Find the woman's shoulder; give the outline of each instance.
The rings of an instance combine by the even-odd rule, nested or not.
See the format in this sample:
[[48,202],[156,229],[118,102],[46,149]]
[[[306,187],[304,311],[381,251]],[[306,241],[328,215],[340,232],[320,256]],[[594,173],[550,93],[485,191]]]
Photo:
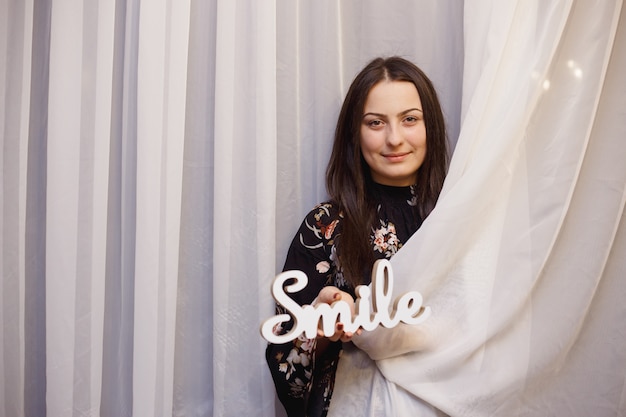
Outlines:
[[325,201],[314,206],[308,214],[307,217],[309,216],[321,219],[329,219],[333,220],[343,218],[343,213],[337,204],[331,201]]
[[328,240],[335,236],[338,231],[338,227],[343,217],[343,212],[336,203],[329,201],[328,201],[317,204],[313,209],[312,208],[306,216],[303,223],[303,228],[307,229],[312,232],[320,238]]

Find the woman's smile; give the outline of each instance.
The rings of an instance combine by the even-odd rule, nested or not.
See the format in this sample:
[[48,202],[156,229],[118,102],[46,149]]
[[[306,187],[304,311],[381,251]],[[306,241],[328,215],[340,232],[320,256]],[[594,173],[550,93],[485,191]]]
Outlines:
[[405,152],[403,153],[395,153],[383,154],[383,156],[391,162],[393,163],[400,162],[404,161],[406,157],[411,153],[409,152]]

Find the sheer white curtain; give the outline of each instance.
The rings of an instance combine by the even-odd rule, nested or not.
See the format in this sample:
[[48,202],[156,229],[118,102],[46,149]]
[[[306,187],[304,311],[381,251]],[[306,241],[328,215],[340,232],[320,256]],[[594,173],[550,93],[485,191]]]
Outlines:
[[[273,312],[268,285],[282,265],[288,243],[303,215],[324,196],[323,176],[337,112],[349,81],[368,60],[379,55],[403,54],[429,73],[441,95],[453,142],[461,134],[440,208],[394,261],[399,286],[423,291],[434,312],[431,326],[458,317],[470,333],[440,341],[442,348],[379,360],[385,384],[403,394],[409,407],[416,395],[455,415],[492,415],[493,404],[502,404],[501,415],[521,414],[618,415],[624,411],[625,286],[624,183],[625,35],[621,2],[475,2],[419,0],[365,1],[213,0],[19,1],[0,2],[0,165],[0,416],[279,416],[258,327]],[[469,294],[447,309],[445,302],[458,293]],[[406,351],[423,348],[409,342]]]
[[0,416],[64,416],[271,415],[274,411],[273,392],[264,363],[257,322],[272,311],[265,284],[275,273],[274,256],[275,118],[275,8],[272,2],[234,1],[114,1],[76,2],[53,0],[49,1],[2,1],[1,8],[2,133],[2,310]]

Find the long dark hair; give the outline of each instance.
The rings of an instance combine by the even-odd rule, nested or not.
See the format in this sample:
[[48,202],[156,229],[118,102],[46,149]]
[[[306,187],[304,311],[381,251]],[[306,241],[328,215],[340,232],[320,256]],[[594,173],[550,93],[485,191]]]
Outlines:
[[393,81],[407,81],[414,84],[421,100],[426,132],[426,153],[424,161],[417,173],[417,210],[422,219],[426,218],[434,207],[443,185],[448,165],[448,155],[447,136],[443,113],[434,86],[425,73],[412,63],[400,57],[375,58],[356,76],[349,89],[341,109],[336,127],[332,152],[326,172],[326,187],[331,200],[338,205],[344,216],[341,235],[337,242],[339,261],[345,278],[355,286],[361,284],[373,264],[373,253],[369,240],[376,214],[376,209],[371,193],[373,181],[371,177],[369,168],[362,155],[360,144],[360,131],[365,103],[370,90],[378,83],[384,80]]

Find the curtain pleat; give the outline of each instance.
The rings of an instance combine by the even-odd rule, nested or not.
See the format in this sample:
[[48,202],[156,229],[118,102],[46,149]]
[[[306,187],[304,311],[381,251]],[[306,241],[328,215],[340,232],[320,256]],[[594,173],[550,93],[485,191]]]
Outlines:
[[214,323],[210,319],[213,313],[213,216],[214,176],[213,151],[214,147],[211,130],[214,125],[215,104],[215,69],[216,7],[215,2],[192,1],[190,6],[189,39],[187,74],[182,191],[176,323],[176,338],[173,389],[173,416],[204,416],[213,414],[214,395],[212,389],[214,360],[212,339]]
[[172,411],[173,367],[174,360],[176,297],[178,266],[182,176],[182,165],[185,111],[185,93],[189,24],[189,2],[159,1],[140,4],[137,73],[143,75],[137,79],[137,218],[136,232],[134,321],[143,324],[134,328],[133,359],[133,415],[168,416]]
[[139,17],[139,3],[135,1],[116,0],[114,9],[106,15],[113,30],[113,39],[106,46],[111,49],[110,92],[110,125],[100,127],[109,130],[108,145],[104,150],[108,155],[108,166],[105,166],[107,190],[105,202],[106,208],[104,223],[106,227],[104,294],[102,320],[102,376],[100,402],[92,402],[94,408],[92,413],[100,412],[102,416],[112,415],[131,416],[133,404],[133,350],[135,255],[136,251],[137,137],[137,57],[138,43],[137,24]]
[[[31,63],[27,45],[32,44],[32,5],[25,2],[11,3],[3,3],[0,15],[1,22],[0,48],[2,59],[0,67],[0,79],[5,80],[12,79],[13,83],[0,83],[0,126],[4,139],[0,154],[0,164],[3,173],[0,185],[0,214],[3,236],[0,240],[0,272],[3,278],[0,284],[0,315],[2,323],[2,336],[0,346],[0,371],[3,383],[0,392],[0,410],[9,415],[24,415],[24,386],[26,374],[25,361],[24,313],[25,293],[25,247],[26,167],[30,114],[28,110],[30,105]],[[29,371],[28,376],[30,382],[35,373]],[[45,393],[45,385],[39,392]],[[28,333],[29,343],[33,338]]]
[[[242,414],[273,413],[273,387],[269,384],[256,383],[267,378],[267,370],[261,361],[264,344],[262,339],[249,337],[258,332],[259,315],[267,314],[270,304],[268,294],[259,290],[269,285],[269,280],[275,273],[274,255],[275,239],[276,117],[275,112],[276,66],[275,49],[275,2],[270,2],[224,1],[216,2],[215,101],[214,125],[210,137],[214,144],[213,165],[214,170],[213,187],[213,286],[212,290],[213,304],[213,386],[214,414],[227,416],[237,410]],[[239,353],[231,347],[241,345],[242,341],[245,345]],[[250,403],[248,396],[258,399],[255,404]]]
[[[28,15],[24,16],[25,41],[31,40],[31,45],[26,44],[24,54],[31,54],[30,85],[23,91],[28,93],[29,108],[23,118],[28,117],[28,126],[25,133],[20,128],[21,135],[26,133],[28,140],[24,144],[27,149],[25,176],[20,184],[26,191],[24,211],[25,222],[23,240],[24,248],[23,309],[19,312],[23,317],[24,368],[23,385],[23,394],[16,398],[23,401],[21,405],[8,398],[6,403],[12,403],[27,416],[39,416],[46,415],[47,368],[46,347],[47,340],[46,311],[46,281],[45,262],[48,249],[46,243],[47,228],[46,211],[47,189],[47,162],[48,134],[47,130],[48,112],[51,18],[51,2],[32,2],[32,21]],[[26,29],[32,29],[32,38],[28,39]],[[15,320],[17,317],[8,317],[4,320]],[[14,218],[7,221],[12,222],[19,220]],[[22,298],[21,293],[13,295]]]

